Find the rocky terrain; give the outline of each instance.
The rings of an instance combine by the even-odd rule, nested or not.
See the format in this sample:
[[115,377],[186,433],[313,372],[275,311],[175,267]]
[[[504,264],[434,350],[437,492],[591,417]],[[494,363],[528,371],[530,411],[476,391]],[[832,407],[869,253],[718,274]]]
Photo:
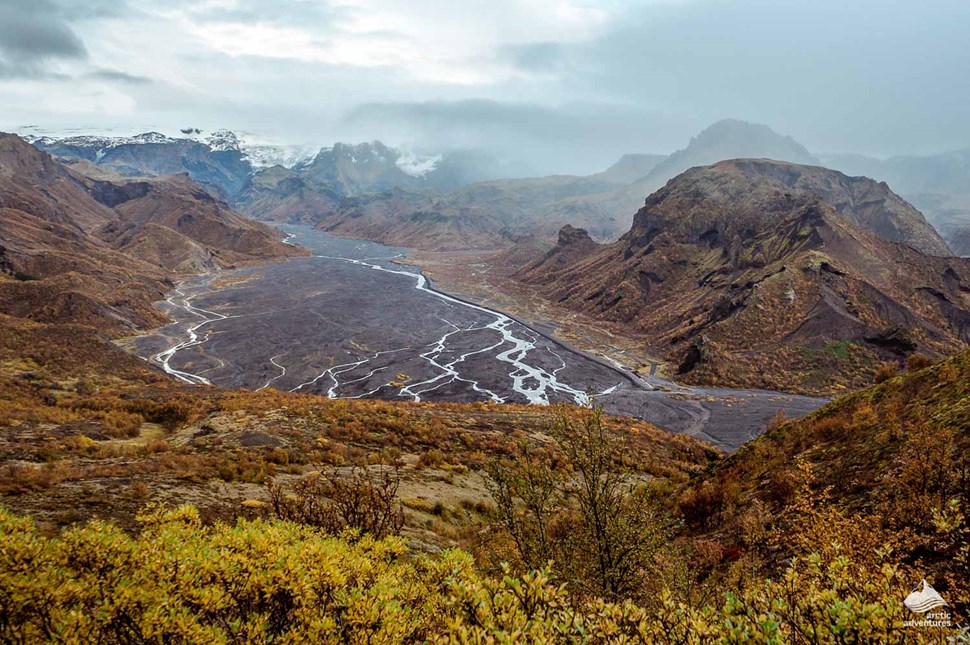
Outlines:
[[280,233],[262,224],[246,220],[184,176],[145,180],[107,179],[103,172],[94,179],[62,164],[13,135],[1,135],[0,140],[0,208],[4,214],[0,237],[3,275],[0,279],[0,299],[4,313],[46,322],[76,322],[94,324],[113,332],[153,326],[164,319],[151,303],[161,299],[176,275],[301,254],[301,249],[280,243]]
[[[766,126],[727,119],[714,124],[692,139],[688,146],[667,157],[656,155],[627,155],[607,170],[587,177],[558,176],[530,179],[512,179],[475,183],[442,195],[393,191],[344,202],[336,211],[319,216],[319,227],[331,232],[428,250],[519,247],[517,255],[529,254],[533,258],[555,243],[559,228],[566,224],[586,229],[595,240],[613,241],[629,228],[632,214],[643,204],[644,197],[662,187],[669,179],[692,166],[709,164],[726,158],[761,157],[803,163],[816,163],[815,158],[789,137],[779,135]],[[428,235],[429,225],[435,225],[435,233]]]
[[961,150],[932,156],[905,156],[877,159],[860,155],[829,155],[824,157],[825,164],[851,174],[862,174],[888,183],[892,189],[922,210],[933,225],[938,229],[955,254],[970,256],[970,150]]
[[538,286],[548,298],[569,307],[630,326],[659,352],[680,365],[680,375],[689,381],[823,392],[858,386],[870,379],[880,361],[900,358],[916,350],[946,354],[962,349],[970,340],[970,261],[942,257],[947,247],[921,215],[884,186],[863,178],[851,178],[823,168],[760,160],[733,160],[687,171],[650,196],[636,215],[632,229],[614,244],[596,245],[580,230],[565,228],[555,249],[516,274],[519,280]]
[[35,140],[33,145],[55,157],[70,160],[86,160],[124,176],[160,176],[185,173],[220,199],[231,199],[241,191],[253,170],[252,165],[246,158],[235,135],[228,131],[217,131],[205,140],[186,138],[172,138],[156,132],[146,133],[127,138],[81,136],[59,139],[44,137]]

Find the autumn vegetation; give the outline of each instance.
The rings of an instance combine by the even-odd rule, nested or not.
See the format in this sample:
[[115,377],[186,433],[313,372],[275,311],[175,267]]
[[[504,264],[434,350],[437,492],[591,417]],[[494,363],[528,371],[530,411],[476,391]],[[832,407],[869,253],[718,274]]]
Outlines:
[[61,328],[7,319],[0,329],[0,639],[6,642],[760,642],[764,643],[935,642],[956,632],[906,627],[912,616],[900,602],[925,576],[947,600],[957,626],[970,606],[970,524],[967,519],[970,485],[970,353],[939,363],[917,359],[871,388],[841,399],[798,422],[777,416],[766,434],[727,457],[698,441],[594,410],[519,406],[420,404],[338,400],[269,391],[255,393],[176,385],[83,327]]

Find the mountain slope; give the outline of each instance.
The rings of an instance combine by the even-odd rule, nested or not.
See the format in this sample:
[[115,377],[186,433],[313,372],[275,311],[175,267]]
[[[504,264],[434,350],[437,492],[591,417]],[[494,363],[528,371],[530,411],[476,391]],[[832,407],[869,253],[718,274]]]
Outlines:
[[[297,254],[296,248],[282,243],[278,232],[266,225],[246,218],[233,211],[223,202],[217,200],[183,174],[167,177],[105,186],[103,182],[92,183],[92,189],[112,205],[119,218],[101,229],[98,235],[119,247],[128,244],[133,237],[144,236],[147,225],[156,225],[185,237],[187,241],[204,248],[214,259],[213,266],[226,267],[240,263],[265,260]],[[167,269],[168,257],[163,253],[146,259]]]
[[626,154],[606,170],[591,176],[591,178],[618,184],[628,184],[646,176],[667,158],[667,155],[651,154]]
[[778,134],[768,126],[735,119],[725,119],[711,125],[692,138],[686,147],[673,153],[655,167],[638,188],[647,188],[652,192],[674,177],[693,167],[709,165],[726,159],[749,158],[763,158],[800,164],[817,165],[818,161],[806,148],[790,137]]
[[642,206],[644,197],[663,187],[666,182],[691,167],[709,165],[726,159],[747,158],[762,158],[799,163],[816,164],[817,160],[800,144],[790,138],[776,133],[767,126],[729,119],[714,123],[692,139],[686,147],[654,163],[648,173],[635,177],[628,183],[612,190],[590,195],[567,198],[549,206],[543,214],[543,218],[551,222],[565,222],[588,229],[598,239],[613,240],[628,230],[632,221],[631,214]]
[[413,191],[449,191],[489,176],[497,176],[493,161],[470,152],[458,151],[434,155],[420,155],[388,147],[379,141],[369,143],[353,144],[338,143],[321,149],[313,158],[287,169],[278,166],[261,169],[253,175],[234,201],[234,205],[247,215],[273,221],[314,223],[339,211],[343,198],[355,198],[394,190]]
[[[769,562],[788,556],[789,543],[764,543],[763,536],[793,531],[811,541],[818,537],[803,524],[792,526],[792,509],[806,502],[798,497],[810,493],[815,511],[831,512],[834,508],[846,518],[870,518],[868,525],[897,543],[892,561],[913,563],[932,576],[933,585],[953,603],[967,602],[969,570],[960,550],[965,549],[970,529],[966,517],[970,494],[965,475],[970,467],[970,351],[966,351],[934,366],[911,369],[874,387],[844,397],[797,421],[779,425],[737,450],[697,480],[680,499],[689,526],[722,540],[725,548],[739,553],[765,551]],[[756,517],[762,519],[762,538],[742,527]],[[947,580],[962,587],[945,586]],[[951,525],[944,530],[942,519]],[[817,542],[813,548],[826,548]]]
[[551,176],[547,177],[488,181],[472,184],[443,195],[428,192],[406,191],[398,189],[344,200],[336,211],[320,218],[318,227],[336,234],[371,239],[386,243],[429,250],[484,249],[504,248],[524,237],[530,236],[551,242],[562,225],[573,222],[586,226],[596,234],[613,230],[596,221],[574,220],[571,216],[555,218],[548,214],[549,206],[574,196],[602,192],[616,185],[595,177]]
[[824,158],[828,165],[851,174],[862,174],[887,182],[893,190],[901,194],[924,212],[929,220],[940,232],[951,248],[958,255],[970,256],[970,149],[929,156],[898,156],[882,160],[858,155],[829,155]]
[[0,135],[0,285],[0,312],[45,322],[74,322],[97,325],[114,334],[157,325],[165,319],[150,303],[162,299],[175,274],[294,255],[303,251],[280,242],[280,234],[262,224],[244,219],[184,176],[137,181],[94,179],[79,174],[14,135]]
[[330,213],[338,208],[342,198],[337,192],[325,186],[315,184],[297,172],[277,165],[260,171],[253,175],[235,201],[236,206],[249,216],[265,221],[312,224],[316,223],[323,214]]
[[680,371],[689,381],[823,392],[866,383],[880,361],[916,350],[945,353],[956,351],[970,342],[970,261],[929,256],[915,249],[940,250],[940,240],[919,213],[882,186],[864,178],[849,178],[828,169],[760,160],[733,160],[687,171],[648,198],[629,232],[613,245],[589,246],[577,254],[576,236],[516,274],[519,280],[540,286],[547,297],[578,310],[629,324],[649,345],[680,365]]
[[79,136],[61,139],[43,138],[34,141],[35,147],[56,157],[71,160],[86,160],[125,176],[135,177],[158,176],[185,173],[219,197],[225,199],[232,198],[242,190],[252,170],[252,166],[243,152],[235,135],[228,131],[217,131],[205,141],[186,138],[171,138],[156,132],[145,133],[129,138]]

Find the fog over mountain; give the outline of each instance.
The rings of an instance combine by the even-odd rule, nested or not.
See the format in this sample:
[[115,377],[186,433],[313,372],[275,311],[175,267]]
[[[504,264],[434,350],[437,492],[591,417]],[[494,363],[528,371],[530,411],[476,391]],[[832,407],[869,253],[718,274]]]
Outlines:
[[125,135],[154,130],[173,136],[186,127],[256,133],[270,141],[317,147],[339,141],[380,141],[425,149],[480,148],[515,160],[513,174],[592,173],[630,152],[669,153],[712,122],[728,117],[769,124],[815,151],[850,152],[878,156],[935,154],[970,147],[970,123],[964,118],[970,87],[961,81],[970,65],[964,27],[970,22],[970,4],[956,0],[782,3],[765,0],[626,0],[607,4],[576,0],[548,3],[531,0],[401,3],[384,0],[327,0],[281,3],[259,0],[204,2],[145,0],[0,0],[0,130],[24,132],[34,128],[62,135],[86,129]]

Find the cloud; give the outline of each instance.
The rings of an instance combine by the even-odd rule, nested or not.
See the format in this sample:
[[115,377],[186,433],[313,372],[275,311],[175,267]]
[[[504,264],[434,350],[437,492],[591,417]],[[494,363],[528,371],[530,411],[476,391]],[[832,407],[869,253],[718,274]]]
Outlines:
[[[404,3],[393,0],[342,0],[330,2],[303,1],[280,3],[263,0],[214,0],[196,3],[179,2],[156,5],[154,12],[178,25],[181,31],[195,35],[198,44],[212,53],[235,57],[258,57],[357,68],[385,68],[414,81],[465,86],[482,86],[500,83],[529,70],[514,59],[495,54],[503,48],[528,47],[531,43],[558,40],[574,42],[594,36],[607,22],[608,12],[575,0],[466,0],[460,4],[445,0],[425,0],[419,3]],[[522,62],[527,64],[538,53],[522,51]]]
[[[624,152],[663,152],[682,147],[693,134],[720,118],[733,117],[768,124],[817,152],[848,151],[881,154],[925,153],[970,146],[970,84],[962,82],[970,65],[965,26],[970,23],[970,4],[964,0],[816,0],[811,3],[767,0],[371,0],[0,0],[0,121],[10,128],[22,120],[69,122],[72,106],[65,96],[87,97],[73,116],[79,125],[119,127],[119,113],[139,125],[175,131],[186,124],[254,130],[297,144],[381,138],[426,147],[480,145],[522,156],[541,171],[591,171]],[[114,114],[101,116],[92,106],[111,104]]]
[[405,103],[371,103],[354,108],[343,120],[349,132],[361,138],[374,137],[414,146],[427,146],[433,149],[462,148],[484,148],[499,156],[520,157],[520,172],[531,174],[548,172],[583,173],[604,168],[626,152],[661,152],[678,146],[684,141],[678,136],[671,137],[672,125],[679,125],[677,116],[620,104],[592,103],[575,103],[553,106],[485,100],[464,100]]
[[693,0],[686,2],[628,9],[609,31],[593,41],[567,48],[568,55],[587,63],[572,80],[582,92],[663,110],[681,110],[708,121],[730,114],[765,123],[793,134],[811,147],[885,153],[970,145],[970,124],[965,117],[965,107],[970,101],[970,86],[963,81],[970,66],[966,27],[970,22],[970,4],[962,0],[927,0],[918,4],[901,0],[818,0],[809,3],[772,0]]
[[555,42],[539,42],[504,46],[499,53],[499,57],[508,60],[514,67],[527,72],[552,72],[561,69],[564,59],[564,48],[562,44]]
[[153,82],[150,78],[143,76],[135,75],[120,71],[109,69],[98,69],[86,74],[87,78],[130,85],[147,85]]
[[0,0],[0,73],[6,77],[29,76],[40,76],[45,73],[48,62],[59,59],[82,59],[86,57],[86,51],[82,42],[58,13],[58,7],[47,0]]

